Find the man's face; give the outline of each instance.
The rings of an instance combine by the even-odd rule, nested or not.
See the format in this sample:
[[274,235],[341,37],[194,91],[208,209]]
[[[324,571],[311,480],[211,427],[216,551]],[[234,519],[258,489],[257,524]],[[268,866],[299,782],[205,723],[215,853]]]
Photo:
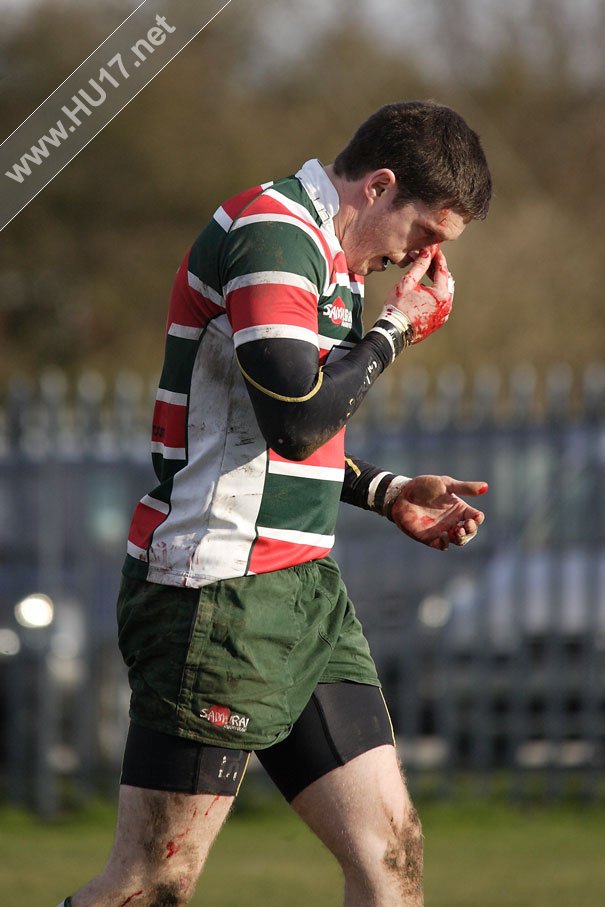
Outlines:
[[366,275],[375,271],[382,271],[391,263],[401,266],[409,264],[408,254],[435,244],[457,239],[465,228],[467,220],[450,209],[433,210],[421,202],[410,202],[399,208],[393,205],[395,189],[388,186],[370,197],[370,201],[360,212],[354,228],[342,238],[342,242],[349,268],[356,273]]

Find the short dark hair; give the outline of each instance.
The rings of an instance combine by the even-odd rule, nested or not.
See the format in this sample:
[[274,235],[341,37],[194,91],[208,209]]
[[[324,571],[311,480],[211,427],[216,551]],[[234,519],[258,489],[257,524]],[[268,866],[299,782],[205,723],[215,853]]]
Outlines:
[[398,189],[394,204],[403,205],[414,200],[420,201],[432,208],[451,208],[463,216],[484,220],[488,211],[492,188],[492,182],[485,155],[478,136],[460,115],[450,108],[432,101],[406,101],[384,105],[368,118],[359,128],[344,150],[339,153],[333,164],[335,174],[347,180],[356,180],[377,169],[388,168],[395,173]]

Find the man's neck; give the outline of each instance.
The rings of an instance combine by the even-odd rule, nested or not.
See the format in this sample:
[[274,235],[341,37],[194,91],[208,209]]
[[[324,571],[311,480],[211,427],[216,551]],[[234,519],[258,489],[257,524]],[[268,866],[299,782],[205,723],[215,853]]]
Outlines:
[[332,163],[324,166],[324,170],[337,191],[339,198],[339,209],[333,220],[335,233],[341,245],[344,237],[355,218],[356,207],[354,203],[356,188],[356,183],[343,179],[335,174]]

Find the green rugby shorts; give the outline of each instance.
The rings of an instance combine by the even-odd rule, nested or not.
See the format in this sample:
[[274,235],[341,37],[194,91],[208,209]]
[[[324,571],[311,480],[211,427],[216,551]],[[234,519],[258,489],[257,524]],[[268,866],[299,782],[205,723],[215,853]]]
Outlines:
[[132,694],[129,714],[135,724],[218,746],[248,750],[263,749],[285,738],[309,700],[317,684],[348,681],[380,686],[368,645],[334,559],[326,558],[274,572],[218,581],[198,590],[150,583],[123,576],[118,602],[119,646],[127,666]]

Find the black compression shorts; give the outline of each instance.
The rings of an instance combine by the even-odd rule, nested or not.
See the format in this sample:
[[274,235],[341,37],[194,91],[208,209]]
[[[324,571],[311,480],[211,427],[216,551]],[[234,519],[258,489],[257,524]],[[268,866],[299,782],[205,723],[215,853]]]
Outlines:
[[[309,702],[287,738],[279,743],[257,752],[257,757],[284,797],[290,802],[312,782],[356,757],[378,746],[394,743],[391,723],[381,691],[376,686],[347,682],[318,684]],[[246,751],[208,745],[131,724],[125,751],[121,783],[138,787],[193,794],[236,795],[244,775],[249,757]]]

